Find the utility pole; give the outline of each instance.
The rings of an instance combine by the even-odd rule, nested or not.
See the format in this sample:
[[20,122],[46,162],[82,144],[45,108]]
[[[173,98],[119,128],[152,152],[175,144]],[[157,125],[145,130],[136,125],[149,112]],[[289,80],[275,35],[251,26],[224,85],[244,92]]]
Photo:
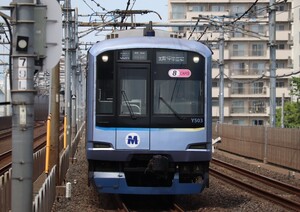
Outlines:
[[[78,128],[80,125],[80,115],[79,111],[80,107],[80,100],[82,97],[81,90],[81,86],[80,79],[82,72],[81,74],[80,65],[80,53],[76,47],[75,58],[76,65],[75,69],[76,83],[75,87],[77,88],[76,91],[76,104],[75,102],[76,108],[76,112],[75,110],[76,118],[76,123],[75,128],[76,126],[76,132],[78,132]],[[78,47],[79,42],[78,33],[78,8],[76,8],[75,11],[75,31],[74,36],[75,34],[74,43],[75,41],[75,46]]]
[[195,19],[197,19],[202,18],[206,20],[210,20],[212,25],[218,26],[220,31],[220,35],[218,40],[219,48],[219,92],[219,123],[224,123],[224,45],[225,41],[224,36],[224,20],[225,16],[219,17],[217,22],[213,20],[206,17],[203,17],[202,15],[199,15],[199,17]]
[[72,108],[72,112],[71,110],[72,117],[71,122],[72,120],[71,126],[71,130],[72,134],[71,138],[74,138],[76,134],[77,130],[76,129],[76,115],[77,117],[76,110],[77,106],[76,103],[76,99],[78,98],[76,93],[78,89],[77,84],[77,61],[76,54],[77,56],[76,47],[76,35],[78,31],[77,30],[75,24],[76,26],[77,18],[77,9],[75,9],[74,20],[72,17],[72,23],[71,28],[72,32],[71,49],[72,47],[71,54],[72,73],[71,80],[71,85],[72,91],[71,89],[72,95],[71,102]]
[[276,43],[275,45],[276,37],[276,29],[275,25],[276,21],[276,11],[275,0],[270,0],[269,5],[269,32],[270,36],[269,37],[270,57],[270,108],[270,126],[275,128],[276,124],[276,74]]
[[281,128],[284,128],[284,103],[285,95],[283,92],[282,96],[281,107]]
[[224,123],[224,28],[223,26],[224,20],[223,16],[221,19],[220,33],[219,42],[219,69],[220,73],[219,84],[219,121],[220,123]]
[[[59,167],[59,114],[59,107],[60,97],[59,93],[60,89],[59,80],[59,76],[60,72],[59,63],[51,70],[51,83],[50,90],[51,88],[50,96],[51,102],[50,100],[51,108],[50,106],[51,120],[51,127],[50,148],[49,170],[51,170],[56,164],[57,172],[58,173]],[[56,175],[56,184],[58,185],[61,180],[60,178],[59,180],[59,174],[57,174]]]
[[11,193],[12,201],[12,212],[32,212],[33,186],[33,143],[34,121],[34,97],[35,93],[33,80],[34,76],[35,66],[34,62],[35,58],[34,49],[34,11],[35,5],[34,0],[14,0],[11,4],[13,7],[11,24],[12,23],[14,27],[13,34],[13,55],[12,53],[13,60],[12,83],[11,93],[12,101],[12,178]]
[[71,149],[71,134],[70,130],[71,118],[71,101],[70,103],[71,95],[71,55],[70,48],[71,24],[70,26],[72,16],[71,7],[71,0],[65,0],[64,5],[64,9],[65,27],[64,25],[65,31],[65,44],[64,42],[65,48],[65,96],[64,94],[65,100],[65,115],[67,124],[66,135],[64,135],[68,138],[66,139],[70,149]]

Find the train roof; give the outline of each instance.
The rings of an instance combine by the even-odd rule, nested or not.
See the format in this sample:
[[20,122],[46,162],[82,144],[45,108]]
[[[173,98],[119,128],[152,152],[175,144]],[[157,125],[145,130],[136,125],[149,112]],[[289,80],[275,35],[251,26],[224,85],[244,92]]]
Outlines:
[[204,44],[199,42],[184,39],[172,38],[161,37],[149,36],[140,36],[138,37],[127,37],[111,39],[102,41],[97,43],[89,50],[89,54],[96,56],[103,52],[111,50],[126,49],[149,48],[173,49],[177,49],[182,50],[197,52],[201,54],[206,57],[210,57],[212,53],[210,49]]

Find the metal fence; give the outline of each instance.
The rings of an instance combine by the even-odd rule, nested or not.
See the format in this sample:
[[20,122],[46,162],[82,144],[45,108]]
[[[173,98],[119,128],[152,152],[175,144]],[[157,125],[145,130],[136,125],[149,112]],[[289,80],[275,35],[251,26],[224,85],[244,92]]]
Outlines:
[[33,181],[36,181],[40,175],[44,172],[45,168],[45,163],[43,159],[46,157],[46,149],[45,147],[34,153],[33,158],[34,163],[33,164]]
[[[51,212],[55,199],[56,195],[56,178],[55,167],[57,166],[54,166],[50,174],[47,178],[40,190],[38,194],[37,194],[33,203],[33,211],[36,212]],[[71,148],[72,152],[70,152],[70,150],[69,146],[63,151],[60,157],[59,164],[60,162],[59,179],[62,182],[58,182],[58,184],[61,185],[69,167],[70,153],[72,158],[76,152],[77,146],[85,128],[85,123],[83,123],[80,129],[71,143]]]
[[[5,212],[11,210],[11,179],[12,169],[10,168],[4,175],[0,176],[0,205],[1,211]],[[41,174],[44,170],[44,166],[45,164],[41,158],[45,158],[45,147],[34,154],[33,157],[34,162],[33,167],[33,181],[37,180],[37,179]]]
[[[56,194],[56,175],[57,173],[56,166],[54,166],[44,182],[41,187],[39,191],[35,197],[33,203],[33,212],[51,212],[55,200]],[[72,153],[70,150],[69,146],[63,151],[60,157],[60,161],[59,178],[61,182],[57,184],[61,185],[66,175],[69,165],[70,157],[74,157],[78,144],[82,136],[85,129],[85,123],[83,123],[80,129],[73,140],[71,145]],[[0,211],[7,212],[11,210],[11,181],[12,169],[11,169],[0,177]],[[34,154],[34,164],[33,181],[37,180],[37,179],[44,171],[44,167],[45,163],[43,159],[45,156],[45,148],[44,148]]]
[[52,169],[49,175],[43,184],[39,192],[35,197],[34,201],[33,202],[33,212],[50,212],[52,209],[53,204],[55,200],[56,194],[56,164]]
[[4,174],[5,175],[0,176],[0,209],[5,212],[10,210],[11,208],[11,181],[12,169],[11,169]]
[[300,171],[300,129],[278,128],[273,128],[265,126],[245,126],[225,124],[216,124],[213,133],[213,138],[221,137],[222,141],[217,147],[219,149],[243,156],[260,160],[266,163],[270,163],[288,168],[294,170]]

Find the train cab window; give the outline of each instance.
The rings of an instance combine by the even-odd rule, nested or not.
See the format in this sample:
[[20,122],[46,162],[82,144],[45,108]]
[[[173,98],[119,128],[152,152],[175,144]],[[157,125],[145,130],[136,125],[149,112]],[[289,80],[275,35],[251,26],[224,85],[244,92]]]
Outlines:
[[154,83],[153,114],[156,115],[176,115],[174,116],[183,115],[204,115],[204,74],[203,63],[202,63],[199,55],[190,52],[167,50],[162,51],[158,50],[156,56],[156,65],[154,73]]
[[139,116],[140,115],[146,115],[147,107],[147,78],[149,70],[148,71],[147,66],[137,66],[125,64],[119,66],[118,70],[119,82],[119,97],[120,101],[119,107],[120,115],[130,116],[135,115]]
[[97,59],[97,71],[96,76],[97,74],[96,87],[96,113],[99,114],[107,114],[105,115],[113,114],[114,90],[114,71],[113,66],[114,68],[113,57],[113,52],[105,52],[107,53],[100,54]]

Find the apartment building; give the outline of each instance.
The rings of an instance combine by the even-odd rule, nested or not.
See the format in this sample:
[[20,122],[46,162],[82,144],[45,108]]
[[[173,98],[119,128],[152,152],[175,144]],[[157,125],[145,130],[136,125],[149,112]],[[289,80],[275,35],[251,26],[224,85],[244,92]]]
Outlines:
[[[201,0],[168,0],[169,22],[176,26],[171,30],[187,38],[204,42],[211,46],[213,53],[213,68],[212,73],[213,81],[212,85],[213,103],[212,113],[214,122],[219,121],[220,114],[219,99],[220,85],[224,84],[224,103],[223,105],[224,123],[244,125],[270,125],[270,73],[269,26],[269,0],[259,0],[255,5],[253,0],[217,0],[213,1]],[[291,101],[290,90],[290,82],[291,76],[299,70],[300,50],[300,31],[299,27],[300,13],[300,0],[276,1],[276,105],[281,107],[282,101]],[[224,58],[224,81],[220,83],[220,62]],[[222,49],[220,43],[224,36],[224,46]]]

